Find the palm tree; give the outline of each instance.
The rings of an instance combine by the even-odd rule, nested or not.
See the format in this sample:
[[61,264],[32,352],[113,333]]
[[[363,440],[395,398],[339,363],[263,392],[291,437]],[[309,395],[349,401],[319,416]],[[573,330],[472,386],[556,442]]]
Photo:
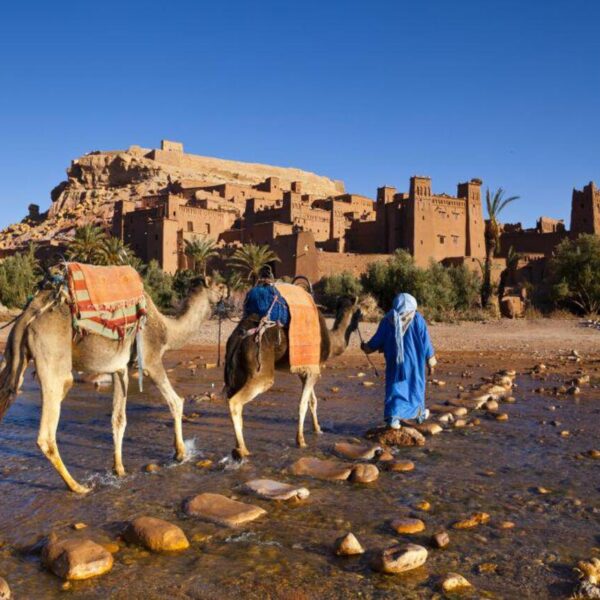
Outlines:
[[67,251],[67,258],[71,260],[94,264],[102,261],[102,248],[107,236],[105,232],[99,227],[90,224],[86,224],[76,229],[75,235]]
[[251,243],[252,244],[245,244],[240,248],[236,249],[230,260],[231,265],[245,273],[247,280],[255,283],[262,268],[271,263],[280,261],[279,257],[270,249],[268,245],[259,245]]
[[481,292],[482,305],[484,308],[488,307],[492,293],[491,272],[493,259],[500,247],[500,226],[498,218],[503,209],[510,203],[518,199],[519,196],[504,197],[504,190],[500,187],[492,194],[488,188],[486,191],[486,203],[488,214],[488,220],[486,221],[484,234],[485,238],[486,255],[484,269],[484,279]]
[[121,265],[130,264],[130,253],[128,247],[120,239],[113,236],[107,236],[102,242],[99,251],[99,257],[103,265]]
[[206,269],[208,261],[213,257],[217,255],[216,244],[214,240],[206,237],[196,237],[191,240],[184,240],[185,246],[184,253],[193,260],[195,272],[204,276],[206,276]]

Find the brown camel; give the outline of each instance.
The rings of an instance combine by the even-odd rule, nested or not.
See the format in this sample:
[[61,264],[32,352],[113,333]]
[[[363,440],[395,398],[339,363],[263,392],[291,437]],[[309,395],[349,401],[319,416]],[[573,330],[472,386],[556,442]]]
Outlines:
[[[243,407],[257,396],[271,388],[274,382],[275,370],[290,371],[287,330],[283,328],[273,327],[266,330],[259,345],[253,336],[246,336],[245,332],[257,326],[260,319],[255,315],[250,315],[239,323],[227,342],[225,370],[225,391],[229,401],[229,409],[236,436],[236,448],[233,453],[236,457],[241,458],[249,455],[243,436]],[[328,359],[342,354],[347,347],[352,333],[357,329],[361,314],[355,298],[343,297],[338,302],[335,321],[331,330],[328,330],[323,315],[319,312],[321,335],[321,353],[320,362],[323,366]],[[302,389],[299,409],[297,443],[301,448],[306,446],[304,435],[304,421],[308,406],[310,409],[315,433],[320,434],[321,430],[317,416],[317,398],[314,391],[314,386],[319,378],[319,374],[299,373]]]
[[[122,460],[122,444],[126,423],[126,401],[128,385],[128,364],[131,360],[135,337],[130,335],[121,343],[92,333],[74,338],[70,308],[64,303],[55,301],[54,292],[42,291],[33,300],[16,321],[7,341],[3,369],[0,373],[0,419],[2,418],[20,389],[29,360],[33,360],[41,388],[42,410],[37,444],[71,490],[77,493],[86,493],[91,490],[75,481],[61,460],[56,440],[61,404],[73,383],[73,370],[91,373],[112,373],[113,385],[113,401],[112,424],[114,444],[114,470],[117,476],[125,476]],[[163,366],[162,359],[165,351],[183,346],[210,315],[210,304],[218,300],[219,290],[207,287],[203,282],[191,291],[178,317],[163,316],[146,292],[147,319],[142,332],[141,356],[144,372],[155,384],[168,405],[174,420],[175,459],[181,461],[186,457],[182,431],[183,400],[172,387]]]

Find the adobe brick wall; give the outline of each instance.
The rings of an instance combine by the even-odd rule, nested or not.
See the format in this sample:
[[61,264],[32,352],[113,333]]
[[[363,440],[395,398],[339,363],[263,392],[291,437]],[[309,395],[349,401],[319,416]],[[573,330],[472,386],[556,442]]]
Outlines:
[[388,260],[390,256],[386,254],[364,254],[344,253],[326,252],[322,251],[317,253],[318,271],[319,279],[346,271],[358,276],[366,271],[368,265],[375,262]]

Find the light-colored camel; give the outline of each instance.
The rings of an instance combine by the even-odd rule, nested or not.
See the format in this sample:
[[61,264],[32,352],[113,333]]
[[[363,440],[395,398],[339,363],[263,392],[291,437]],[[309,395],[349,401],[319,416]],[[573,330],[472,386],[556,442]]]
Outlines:
[[[122,460],[122,445],[126,424],[126,401],[128,385],[128,365],[130,361],[135,337],[129,335],[122,343],[92,333],[74,338],[70,308],[64,303],[54,301],[54,292],[42,291],[32,301],[15,323],[7,341],[3,369],[0,373],[0,420],[5,413],[20,389],[29,361],[33,360],[41,388],[42,410],[37,444],[73,492],[86,493],[90,490],[72,477],[61,459],[57,445],[56,436],[62,402],[73,384],[73,370],[94,373],[112,374],[113,384],[112,428],[114,443],[114,470],[117,476],[126,475]],[[177,318],[162,315],[146,292],[147,318],[142,333],[141,355],[144,372],[155,384],[168,405],[174,420],[175,460],[182,461],[186,455],[182,432],[183,400],[172,387],[164,368],[162,360],[165,351],[182,347],[210,315],[210,305],[218,300],[220,290],[201,284],[192,291]]]
[[[246,337],[245,332],[255,327],[260,319],[255,315],[251,315],[240,322],[228,340],[227,344],[225,370],[225,391],[229,400],[229,408],[236,439],[235,457],[241,458],[250,455],[243,437],[243,406],[271,388],[274,382],[275,371],[290,371],[287,330],[275,327],[265,330],[259,346],[254,335]],[[338,302],[335,321],[331,330],[327,328],[323,315],[319,312],[321,335],[321,351],[320,362],[323,366],[328,359],[342,354],[347,347],[352,333],[357,329],[361,314],[355,298],[343,297]],[[306,446],[304,435],[304,421],[308,407],[310,407],[314,432],[320,435],[321,431],[317,415],[317,397],[313,389],[320,375],[312,373],[299,373],[302,386],[298,420],[297,443],[301,448]]]

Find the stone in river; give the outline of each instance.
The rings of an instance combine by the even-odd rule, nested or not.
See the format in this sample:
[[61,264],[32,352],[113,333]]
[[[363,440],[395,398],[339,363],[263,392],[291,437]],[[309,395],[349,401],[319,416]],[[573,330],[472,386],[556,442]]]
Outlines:
[[600,459],[600,450],[595,449],[591,449],[585,453],[589,458],[596,459]]
[[420,424],[417,424],[413,427],[422,434],[431,436],[436,435],[442,432],[443,428],[439,424],[435,423],[424,423]]
[[492,399],[490,399],[485,403],[483,408],[488,411],[495,411],[498,409],[499,405],[497,401]]
[[377,480],[379,476],[379,470],[375,465],[371,464],[359,464],[354,467],[350,476],[350,481],[357,483],[370,483]]
[[245,483],[243,489],[246,493],[256,495],[257,497],[269,500],[285,500],[296,499],[301,500],[306,498],[311,494],[307,488],[283,483],[268,479],[255,479]]
[[0,577],[0,600],[10,600],[11,598],[11,591],[9,586],[7,582],[4,578]]
[[362,554],[364,553],[364,549],[352,532],[350,532],[344,536],[337,539],[334,548],[335,554],[339,556],[348,556]]
[[509,417],[507,413],[497,413],[495,417],[497,421],[507,421]]
[[380,427],[369,430],[365,434],[365,438],[375,441],[380,444],[386,446],[421,446],[425,445],[425,437],[413,427],[406,427],[404,426],[399,429],[393,429],[386,427]]
[[389,450],[383,449],[377,456],[377,460],[381,462],[389,462],[394,460],[394,456]]
[[305,475],[319,479],[328,480],[347,480],[352,472],[353,466],[339,461],[331,460],[323,460],[313,457],[303,457],[294,463],[291,467],[291,473],[295,475]]
[[452,525],[454,529],[468,529],[476,527],[481,524],[484,524],[488,522],[490,518],[489,514],[484,512],[480,512],[474,514],[467,519],[456,522]]
[[266,511],[260,507],[232,500],[220,494],[208,493],[202,493],[189,500],[186,504],[185,509],[188,515],[194,516],[206,521],[229,527],[234,527],[239,526],[254,520],[266,514]]
[[375,558],[373,564],[373,568],[380,572],[390,574],[396,574],[412,570],[421,566],[426,562],[428,554],[427,549],[422,546],[414,544],[407,544],[393,546],[382,551]]
[[388,470],[395,472],[406,472],[414,470],[415,466],[413,462],[409,460],[394,460],[387,465]]
[[413,518],[400,518],[392,521],[391,526],[397,533],[402,534],[413,534],[421,532],[425,530],[425,524],[422,520]]
[[368,444],[362,444],[343,442],[339,442],[334,445],[334,452],[344,458],[352,460],[372,460],[378,452],[381,452],[381,447],[376,445]]
[[444,531],[439,532],[432,536],[431,543],[436,547],[441,549],[447,547],[450,542],[450,538],[448,533]]
[[82,580],[102,575],[111,570],[113,563],[113,555],[98,544],[88,539],[77,539],[69,538],[58,540],[55,535],[51,535],[49,540],[42,550],[42,562],[44,566],[60,577],[67,580]]
[[455,573],[449,573],[443,580],[441,586],[443,591],[449,593],[461,591],[471,587],[471,584],[462,575]]
[[138,518],[131,522],[124,533],[124,537],[127,542],[137,544],[145,547],[149,550],[155,552],[166,552],[183,550],[189,548],[189,542],[183,531],[177,526],[166,521],[151,517],[144,516]]

